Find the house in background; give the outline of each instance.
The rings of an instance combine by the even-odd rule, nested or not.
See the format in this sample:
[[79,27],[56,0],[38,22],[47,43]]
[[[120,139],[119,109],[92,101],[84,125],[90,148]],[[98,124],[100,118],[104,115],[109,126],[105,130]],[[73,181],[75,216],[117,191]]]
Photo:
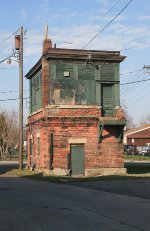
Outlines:
[[42,169],[54,175],[63,175],[72,174],[72,176],[94,176],[104,174],[110,174],[125,173],[124,162],[124,156],[122,139],[123,135],[123,129],[126,122],[124,116],[124,114],[120,106],[119,77],[119,71],[120,63],[126,58],[117,51],[105,51],[85,50],[53,48],[51,40],[46,37],[43,42],[43,52],[42,56],[26,75],[30,83],[30,113],[27,126],[28,130],[28,165]]
[[131,145],[143,146],[147,144],[148,143],[150,143],[150,124],[147,124],[136,128],[130,129],[124,132],[124,144]]

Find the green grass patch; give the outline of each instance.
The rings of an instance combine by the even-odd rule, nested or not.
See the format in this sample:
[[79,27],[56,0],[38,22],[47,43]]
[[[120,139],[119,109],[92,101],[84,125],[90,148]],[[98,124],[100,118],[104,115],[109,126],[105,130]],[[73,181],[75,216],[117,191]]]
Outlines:
[[36,173],[26,169],[22,170],[24,171],[17,169],[13,169],[9,171],[8,171],[3,175],[5,175],[9,177],[9,176],[12,177],[20,177],[27,176],[31,176]]
[[42,173],[42,172],[40,173],[36,171],[32,171],[24,169],[23,171],[16,169],[9,171],[6,174],[6,176],[11,177],[20,177],[27,178],[35,180],[40,180],[49,182],[54,183],[61,183],[63,184],[68,183],[83,182],[98,181],[102,181],[107,180],[105,181],[118,180],[126,180],[139,178],[149,178],[150,176],[150,167],[142,167],[128,166],[127,169],[127,174],[123,175],[118,175],[100,176],[95,177],[79,178],[74,178],[67,176],[52,176]]
[[134,155],[124,155],[124,159],[127,160],[140,161],[150,161],[150,156],[146,156]]
[[81,182],[95,181],[112,180],[122,180],[139,178],[149,178],[150,176],[150,163],[144,162],[146,163],[141,162],[141,163],[132,161],[134,162],[125,163],[125,168],[127,168],[127,174],[123,175],[114,175],[102,176],[82,178],[75,178],[68,176],[51,176],[42,172],[32,171],[25,169],[22,171],[18,169],[14,169],[6,172],[6,173],[3,174],[8,177],[18,177],[29,178],[35,180],[39,180],[57,183],[62,183]]

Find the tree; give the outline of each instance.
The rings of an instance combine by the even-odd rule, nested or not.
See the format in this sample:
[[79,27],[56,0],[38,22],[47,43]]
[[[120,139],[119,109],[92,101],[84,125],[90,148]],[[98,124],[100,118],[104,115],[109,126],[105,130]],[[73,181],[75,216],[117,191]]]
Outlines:
[[132,117],[130,116],[128,112],[128,108],[126,104],[124,102],[123,105],[123,109],[127,123],[126,121],[126,128],[129,129],[135,127],[134,121]]
[[0,115],[0,142],[1,140],[0,145],[1,143],[0,147],[1,157],[5,151],[6,147],[6,144],[5,139],[6,141],[5,137],[6,137],[8,132],[8,128],[4,113],[2,112]]
[[150,124],[150,111],[147,115],[141,118],[140,123],[142,125],[146,124]]
[[7,153],[10,148],[16,148],[18,147],[19,133],[18,119],[18,115],[15,110],[7,111],[5,110],[0,112],[0,147],[1,157],[6,153]]

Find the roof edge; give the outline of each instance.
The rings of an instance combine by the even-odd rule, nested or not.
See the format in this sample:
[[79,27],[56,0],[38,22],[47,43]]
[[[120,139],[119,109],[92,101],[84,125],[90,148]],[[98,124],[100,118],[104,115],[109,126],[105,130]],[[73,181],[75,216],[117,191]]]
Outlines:
[[55,48],[49,48],[47,52],[45,52],[37,62],[29,71],[25,76],[28,79],[32,78],[32,77],[40,68],[42,64],[42,58],[44,58],[44,56],[47,60],[54,59],[74,59],[87,60],[88,56],[91,55],[91,63],[93,59],[93,62],[121,62],[127,57],[120,54],[120,51],[111,51],[93,50],[87,50],[73,49]]

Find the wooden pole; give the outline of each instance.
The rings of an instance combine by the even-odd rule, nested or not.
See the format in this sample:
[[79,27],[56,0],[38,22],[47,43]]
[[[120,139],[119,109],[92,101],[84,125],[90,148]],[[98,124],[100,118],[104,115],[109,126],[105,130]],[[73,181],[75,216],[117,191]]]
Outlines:
[[23,170],[23,25],[20,29],[20,42],[19,59],[19,169],[22,170]]

